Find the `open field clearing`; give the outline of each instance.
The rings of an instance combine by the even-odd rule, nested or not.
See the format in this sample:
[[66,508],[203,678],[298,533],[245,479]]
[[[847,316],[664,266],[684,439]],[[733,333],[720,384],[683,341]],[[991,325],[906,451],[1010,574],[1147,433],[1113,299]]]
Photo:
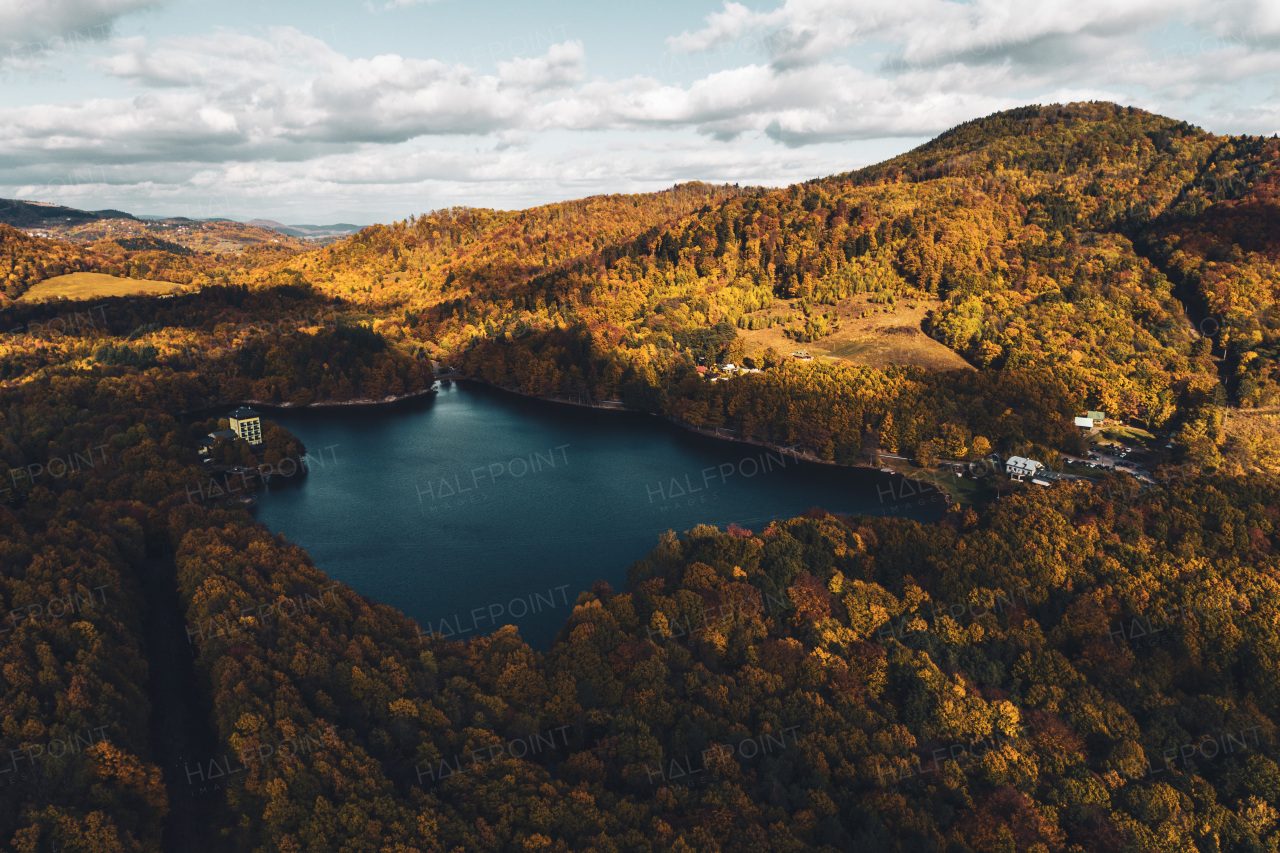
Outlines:
[[1109,443],[1114,443],[1151,449],[1158,449],[1161,444],[1153,434],[1146,430],[1137,427],[1120,425],[1102,427],[1100,434],[1101,438],[1095,443],[1102,445]]
[[35,285],[21,297],[20,301],[47,301],[62,298],[68,300],[80,300],[114,296],[141,294],[161,294],[182,291],[183,285],[176,283],[125,278],[100,273],[78,272],[48,279]]
[[[901,300],[894,308],[871,303],[867,294],[860,294],[841,301],[835,306],[821,305],[812,307],[813,314],[836,313],[841,327],[833,333],[808,343],[797,342],[783,334],[786,326],[778,325],[768,329],[740,330],[749,352],[771,346],[783,353],[805,350],[817,359],[837,362],[842,361],[879,368],[891,365],[915,365],[937,370],[973,369],[962,357],[941,343],[927,336],[921,329],[921,323],[929,311],[942,303],[928,300],[913,300],[914,307]],[[798,318],[787,326],[802,326],[804,320],[802,310],[780,300],[773,309],[758,314],[778,316],[792,313]]]

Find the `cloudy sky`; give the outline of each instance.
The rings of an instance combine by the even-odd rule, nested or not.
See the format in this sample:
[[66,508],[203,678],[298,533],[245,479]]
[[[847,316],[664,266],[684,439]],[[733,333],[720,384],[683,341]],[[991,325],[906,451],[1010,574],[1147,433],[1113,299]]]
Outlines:
[[269,217],[292,223],[375,222],[454,205],[512,208],[606,192],[647,191],[689,180],[779,185],[866,165],[905,151],[959,122],[1023,104],[1098,99],[1136,105],[1222,133],[1280,133],[1280,3],[1275,0],[974,0],[763,0],[756,2],[658,0],[639,3],[451,0],[0,0],[0,196],[159,215]]

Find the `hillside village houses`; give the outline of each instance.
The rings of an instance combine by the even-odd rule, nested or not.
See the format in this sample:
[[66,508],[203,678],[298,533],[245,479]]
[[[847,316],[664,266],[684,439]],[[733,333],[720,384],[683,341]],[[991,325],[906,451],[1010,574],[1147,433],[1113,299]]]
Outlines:
[[[713,382],[723,381],[734,376],[745,375],[755,373],[762,373],[761,369],[757,368],[740,367],[733,363],[726,363],[718,366],[718,370],[725,375],[713,376],[709,380]],[[697,369],[699,375],[707,377],[707,369],[700,365]]]
[[1074,425],[1080,428],[1090,430],[1098,426],[1106,420],[1106,416],[1105,412],[1089,410],[1084,416],[1076,416],[1074,419]]

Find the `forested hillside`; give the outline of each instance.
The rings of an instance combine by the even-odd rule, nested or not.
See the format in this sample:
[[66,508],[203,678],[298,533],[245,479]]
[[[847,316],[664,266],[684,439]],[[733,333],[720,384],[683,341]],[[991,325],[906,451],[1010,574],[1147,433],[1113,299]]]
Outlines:
[[0,224],[0,275],[3,279],[4,297],[15,299],[39,282],[49,278],[74,272],[96,271],[105,273],[109,262],[106,257],[87,248],[27,235],[9,225]]
[[[274,265],[298,252],[303,241],[286,239],[287,245],[255,244],[238,253],[203,252],[141,231],[138,236],[117,236],[74,243],[30,235],[0,222],[0,291],[9,299],[16,299],[36,284],[47,279],[75,272],[95,272],[124,277],[202,286],[241,280],[258,268]],[[170,234],[177,239],[205,246],[209,241],[198,234],[191,238]],[[265,229],[253,229],[265,234]]]

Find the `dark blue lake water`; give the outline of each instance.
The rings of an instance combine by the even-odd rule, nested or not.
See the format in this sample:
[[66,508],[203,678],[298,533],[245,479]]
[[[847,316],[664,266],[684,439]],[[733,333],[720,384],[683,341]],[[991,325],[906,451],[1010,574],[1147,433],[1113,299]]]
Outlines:
[[277,480],[259,496],[257,519],[304,547],[323,572],[370,598],[397,608],[418,622],[423,631],[464,639],[512,623],[533,647],[546,649],[569,613],[578,594],[600,578],[621,589],[629,564],[649,553],[665,530],[681,532],[701,523],[761,530],[771,519],[793,517],[815,506],[842,513],[890,514],[931,522],[945,511],[942,499],[903,501],[889,474],[803,462],[777,451],[693,434],[659,418],[636,413],[595,410],[528,399],[482,386],[453,384],[436,396],[387,406],[264,412],[300,437],[313,460],[308,477]]

